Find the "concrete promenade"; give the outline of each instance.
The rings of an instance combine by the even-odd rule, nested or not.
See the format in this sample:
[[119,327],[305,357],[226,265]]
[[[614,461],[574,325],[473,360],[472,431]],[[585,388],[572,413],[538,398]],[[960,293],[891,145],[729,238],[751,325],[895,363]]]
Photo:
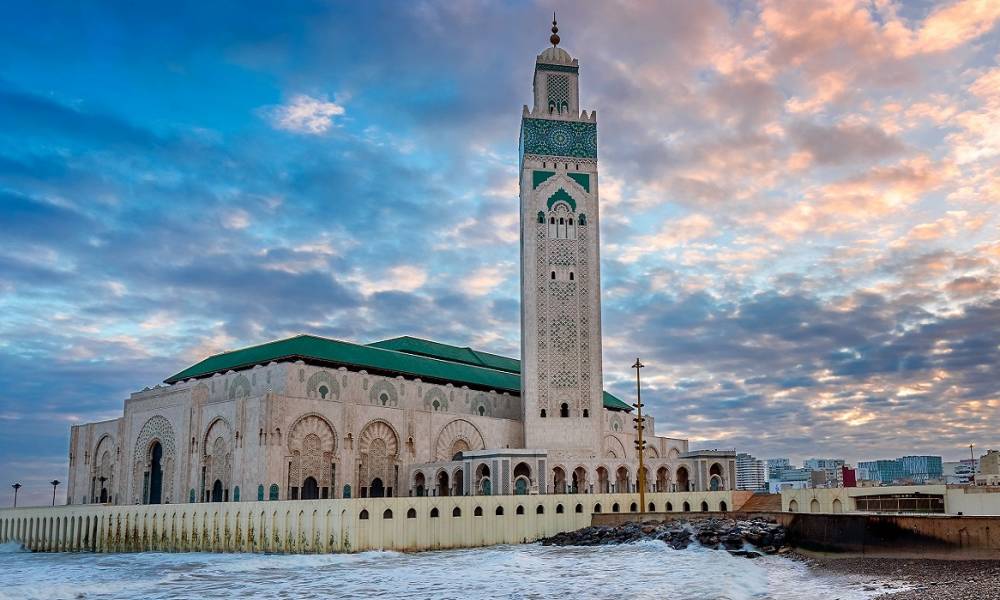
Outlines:
[[[638,493],[617,494],[574,494],[489,496],[417,497],[113,506],[105,505],[74,505],[51,507],[31,507],[0,510],[0,543],[17,542],[34,551],[55,552],[89,551],[98,552],[250,552],[305,553],[353,552],[378,549],[408,551],[471,547],[531,542],[543,537],[590,526],[593,513],[638,512]],[[731,511],[735,501],[745,500],[746,493],[723,491],[715,492],[646,493],[647,511],[672,512]]]

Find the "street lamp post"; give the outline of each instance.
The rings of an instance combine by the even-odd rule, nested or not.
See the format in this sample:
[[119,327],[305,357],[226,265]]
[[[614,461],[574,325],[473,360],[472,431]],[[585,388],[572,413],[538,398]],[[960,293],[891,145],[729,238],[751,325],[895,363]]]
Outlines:
[[49,483],[53,486],[52,505],[54,507],[56,491],[57,486],[61,483],[59,480],[54,480]]
[[640,502],[640,513],[646,512],[646,507],[644,498],[646,483],[644,460],[645,443],[643,434],[644,432],[644,421],[642,415],[642,410],[640,378],[640,369],[644,367],[637,356],[635,364],[631,366],[636,370],[636,403],[632,405],[637,409],[637,415],[634,419],[637,432],[637,439],[635,444],[639,459],[639,468],[638,479]]
[[11,485],[14,490],[14,498],[13,507],[16,508],[17,504],[17,497],[19,489],[23,486],[19,483],[15,483]]

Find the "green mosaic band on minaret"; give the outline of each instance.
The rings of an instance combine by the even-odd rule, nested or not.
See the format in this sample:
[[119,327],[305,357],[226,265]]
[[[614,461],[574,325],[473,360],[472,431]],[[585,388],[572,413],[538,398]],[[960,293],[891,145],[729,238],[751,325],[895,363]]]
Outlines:
[[533,118],[524,117],[522,121],[522,136],[523,154],[546,156],[597,159],[597,123]]

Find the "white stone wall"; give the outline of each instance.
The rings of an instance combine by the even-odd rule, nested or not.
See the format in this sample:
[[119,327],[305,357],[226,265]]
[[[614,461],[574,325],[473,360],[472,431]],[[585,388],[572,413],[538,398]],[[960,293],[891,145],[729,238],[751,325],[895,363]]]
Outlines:
[[[257,500],[260,486],[268,499],[272,483],[278,486],[280,499],[288,499],[295,473],[303,473],[301,442],[312,432],[324,445],[316,478],[332,497],[341,497],[346,483],[354,496],[371,482],[362,479],[370,468],[364,451],[371,445],[387,447],[381,471],[394,479],[389,485],[397,496],[409,494],[408,466],[451,457],[452,450],[523,447],[520,399],[509,394],[436,384],[416,380],[308,365],[301,363],[277,363],[137,392],[126,401],[122,419],[73,427],[71,438],[71,460],[68,494],[71,503],[93,502],[90,494],[92,457],[105,433],[116,443],[114,477],[108,482],[112,503],[143,504],[147,449],[155,441],[165,449],[162,502],[189,503],[193,489],[196,502],[210,498],[216,473],[222,481],[226,500],[235,500],[238,486],[241,501]],[[150,435],[150,426],[162,425]]]
[[[115,552],[153,551],[260,552],[285,553],[352,552],[380,549],[407,551],[473,547],[526,542],[591,525],[592,513],[638,512],[640,499],[637,494],[564,494],[539,496],[441,497],[224,503],[142,506],[76,506],[0,509],[0,543],[18,543],[36,552],[78,551]],[[669,512],[734,510],[732,492],[687,493],[646,495],[647,509]]]

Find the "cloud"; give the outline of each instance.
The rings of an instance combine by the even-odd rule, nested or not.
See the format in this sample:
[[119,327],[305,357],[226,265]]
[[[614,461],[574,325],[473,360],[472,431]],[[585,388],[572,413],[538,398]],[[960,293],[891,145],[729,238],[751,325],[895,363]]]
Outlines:
[[840,124],[833,126],[824,126],[806,122],[796,122],[789,129],[789,134],[798,148],[811,154],[817,164],[824,165],[843,164],[849,162],[868,163],[902,153],[905,148],[901,142],[878,128],[870,125]]
[[334,119],[345,114],[345,108],[340,104],[304,95],[296,95],[286,104],[279,106],[273,107],[267,111],[275,128],[301,134],[316,135],[326,133],[334,124]]

